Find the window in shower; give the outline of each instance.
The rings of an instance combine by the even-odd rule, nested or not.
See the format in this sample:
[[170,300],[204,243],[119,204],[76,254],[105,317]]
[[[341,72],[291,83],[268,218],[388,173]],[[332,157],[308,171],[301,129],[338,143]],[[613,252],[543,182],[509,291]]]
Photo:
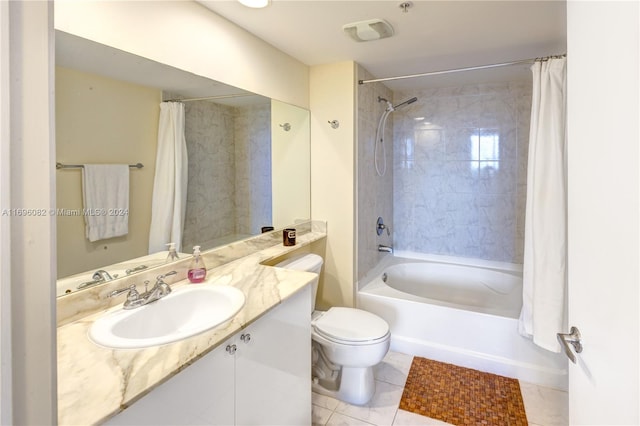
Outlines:
[[470,140],[471,160],[470,165],[473,170],[499,170],[500,148],[500,139],[498,129],[479,129],[476,133],[470,136]]
[[414,165],[415,157],[414,142],[414,138],[406,137],[401,139],[399,146],[401,151],[400,154],[400,167],[404,169],[412,169]]

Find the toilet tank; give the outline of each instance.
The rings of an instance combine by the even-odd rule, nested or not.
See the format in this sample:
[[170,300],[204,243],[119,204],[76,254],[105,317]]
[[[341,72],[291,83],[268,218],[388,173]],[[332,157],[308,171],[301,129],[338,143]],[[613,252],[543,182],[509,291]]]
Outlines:
[[[309,253],[305,253],[287,259],[275,265],[277,267],[288,269],[310,272],[315,273],[319,275],[321,271],[323,263],[323,258],[317,254]],[[312,289],[311,310],[314,310],[318,286],[318,278],[316,278],[312,284]]]

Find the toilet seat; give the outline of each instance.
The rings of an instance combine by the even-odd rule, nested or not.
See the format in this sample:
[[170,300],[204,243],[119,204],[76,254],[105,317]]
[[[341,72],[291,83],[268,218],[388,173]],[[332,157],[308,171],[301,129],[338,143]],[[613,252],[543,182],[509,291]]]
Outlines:
[[315,318],[312,322],[312,326],[315,332],[326,339],[338,343],[350,345],[363,345],[374,344],[389,338],[389,327],[387,323],[379,317],[371,313],[359,309],[339,307],[334,307]]

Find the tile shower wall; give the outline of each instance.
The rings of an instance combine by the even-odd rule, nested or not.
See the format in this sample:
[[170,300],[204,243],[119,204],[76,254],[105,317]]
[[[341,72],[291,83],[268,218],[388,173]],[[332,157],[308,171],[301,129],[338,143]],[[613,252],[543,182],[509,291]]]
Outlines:
[[230,107],[206,101],[185,102],[185,134],[188,156],[188,179],[187,204],[183,238],[183,250],[189,251],[194,244],[206,246],[208,242],[235,232],[235,163],[234,122],[234,110]]
[[183,240],[183,249],[188,251],[195,244],[208,248],[235,236],[259,233],[261,227],[254,224],[271,222],[270,174],[270,105],[232,107],[205,101],[185,102],[185,133],[189,161],[187,203]]
[[[386,103],[378,101],[378,96],[391,100],[393,95],[389,89],[380,83],[358,85],[357,102],[358,107],[357,138],[357,276],[358,281],[386,255],[377,251],[378,244],[393,245],[393,235],[387,236],[386,232],[379,237],[376,232],[376,221],[379,216],[383,218],[385,223],[393,231],[393,181],[394,177],[393,162],[393,146],[391,142],[393,134],[393,124],[392,115],[388,119],[385,133],[387,162],[387,170],[385,176],[380,177],[376,173],[374,162],[374,144],[378,122],[386,107]],[[358,79],[369,79],[375,78],[359,65],[358,70]]]
[[394,242],[397,250],[432,254],[458,256],[516,263],[522,263],[523,254],[526,175],[531,97],[531,82],[514,82],[509,83],[426,90],[415,92],[395,93],[396,102],[415,95],[420,99],[407,110],[394,113]]
[[272,225],[271,137],[271,107],[268,103],[264,104],[243,107],[236,110],[235,130],[236,140],[235,147],[236,169],[236,234],[255,235],[260,233],[261,227]]

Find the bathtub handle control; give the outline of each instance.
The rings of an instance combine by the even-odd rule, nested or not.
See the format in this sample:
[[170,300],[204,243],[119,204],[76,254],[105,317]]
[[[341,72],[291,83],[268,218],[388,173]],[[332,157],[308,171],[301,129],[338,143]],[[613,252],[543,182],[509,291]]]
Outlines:
[[379,237],[386,228],[387,234],[389,236],[390,236],[390,232],[389,227],[384,224],[383,221],[382,217],[378,217],[377,222],[377,227],[376,232]]
[[557,333],[557,337],[558,341],[563,348],[565,353],[571,361],[575,364],[577,360],[575,355],[568,344],[572,346],[576,353],[581,353],[583,348],[581,341],[581,335],[577,327],[572,326],[569,333]]

